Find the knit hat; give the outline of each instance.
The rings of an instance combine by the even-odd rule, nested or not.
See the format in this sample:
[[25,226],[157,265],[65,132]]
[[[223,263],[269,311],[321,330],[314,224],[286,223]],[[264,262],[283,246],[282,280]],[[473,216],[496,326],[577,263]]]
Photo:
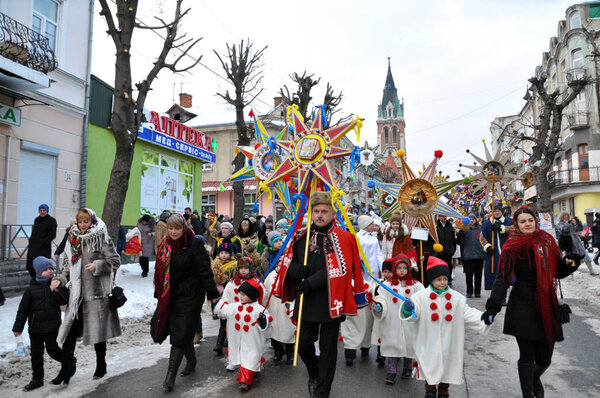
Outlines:
[[503,206],[501,202],[496,202],[493,207],[493,210],[502,210],[503,208]]
[[250,279],[246,281],[241,284],[239,288],[239,292],[241,292],[245,294],[253,301],[259,300],[259,302],[262,302],[263,290],[259,283],[255,280]]
[[252,269],[254,262],[250,257],[245,256],[241,256],[238,260],[237,267],[240,268],[247,268]]
[[364,230],[375,221],[374,220],[371,216],[366,215],[362,215],[358,217],[358,225],[361,230]]
[[274,246],[272,245],[278,240],[283,240],[282,235],[277,231],[271,231],[267,236],[268,242],[270,246]]
[[393,271],[395,271],[395,270],[400,263],[404,263],[407,265],[407,269],[410,270],[410,259],[404,254],[400,254],[393,258]]
[[221,224],[221,228],[227,228],[231,231],[233,231],[233,225],[229,222],[222,222]]
[[313,207],[317,205],[327,205],[332,206],[331,197],[330,192],[316,191],[310,195],[310,205]]
[[283,218],[283,219],[278,220],[276,224],[276,228],[284,229],[288,229],[289,227],[289,222],[287,219]]
[[474,219],[476,220],[477,218],[475,214],[472,213],[468,215],[469,218]]
[[390,218],[389,221],[390,223],[395,222],[399,222],[401,225],[402,223],[402,216],[400,212],[394,212]]
[[217,253],[223,252],[223,251],[227,252],[231,255],[237,250],[237,246],[234,244],[230,242],[223,242],[218,246]]
[[38,210],[42,210],[43,209],[47,211],[48,213],[49,209],[49,206],[46,204],[41,204],[38,208]]
[[427,266],[426,273],[427,271],[427,276],[430,282],[434,281],[437,277],[445,275],[450,279],[450,271],[447,263],[442,260],[438,258],[433,256],[429,256]]
[[37,256],[33,261],[33,266],[35,270],[36,274],[36,281],[40,282],[44,282],[49,281],[53,277],[43,277],[42,274],[43,271],[49,268],[56,270],[56,268],[52,260],[43,256]]
[[389,270],[387,271],[393,272],[392,267],[392,265],[394,260],[391,258],[387,258],[389,259],[384,260],[382,264],[382,271]]

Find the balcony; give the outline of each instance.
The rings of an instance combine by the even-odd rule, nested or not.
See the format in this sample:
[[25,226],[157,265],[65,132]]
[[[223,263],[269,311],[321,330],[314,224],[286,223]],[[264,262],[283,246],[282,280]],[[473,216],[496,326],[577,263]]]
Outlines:
[[568,116],[569,127],[573,130],[585,128],[589,127],[589,112],[582,112],[578,111],[573,113]]
[[0,84],[12,90],[25,91],[49,87],[49,79],[46,74],[58,68],[56,58],[47,38],[4,14],[0,13]]
[[548,174],[548,179],[550,183],[550,187],[553,188],[562,185],[581,183],[600,182],[600,167],[591,167],[589,168],[576,168],[563,170],[553,171]]
[[567,69],[566,76],[567,82],[570,83],[577,80],[581,80],[587,77],[587,74],[585,68],[581,67],[576,67],[578,68],[572,68],[568,70]]

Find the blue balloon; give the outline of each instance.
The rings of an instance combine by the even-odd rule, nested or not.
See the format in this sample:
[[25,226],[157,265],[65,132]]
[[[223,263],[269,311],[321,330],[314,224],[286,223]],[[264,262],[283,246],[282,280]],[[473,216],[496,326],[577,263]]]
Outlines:
[[253,165],[252,159],[248,159],[248,165],[251,166]]
[[463,225],[469,225],[470,223],[470,217],[465,217],[461,219],[463,220],[462,221]]
[[367,186],[372,189],[373,188],[375,187],[375,182],[373,180],[369,180],[367,183]]

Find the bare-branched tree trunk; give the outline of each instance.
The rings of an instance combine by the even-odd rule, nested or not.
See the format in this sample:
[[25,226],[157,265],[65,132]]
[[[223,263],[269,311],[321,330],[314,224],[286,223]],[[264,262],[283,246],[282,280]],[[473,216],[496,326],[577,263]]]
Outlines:
[[307,76],[307,72],[305,70],[301,76],[295,72],[289,75],[290,79],[298,85],[295,92],[291,93],[285,84],[280,90],[280,94],[283,98],[283,100],[286,105],[290,105],[294,104],[298,105],[298,110],[304,119],[308,121],[310,101],[312,100],[311,93],[312,88],[318,84],[321,79],[319,78],[315,80],[313,74]]
[[[267,46],[258,51],[254,51],[250,42],[242,40],[239,44],[227,44],[227,55],[225,60],[217,51],[213,50],[218,58],[229,81],[233,84],[235,93],[232,97],[227,89],[224,94],[216,93],[224,100],[235,107],[238,138],[237,145],[245,146],[249,145],[252,138],[252,131],[246,124],[244,120],[244,108],[251,103],[264,90],[258,87],[262,81],[261,60],[262,56]],[[234,197],[234,219],[236,230],[242,220],[245,202],[244,198],[243,181],[238,181],[233,183]],[[236,171],[242,168],[246,162],[243,153],[238,153],[233,162]]]

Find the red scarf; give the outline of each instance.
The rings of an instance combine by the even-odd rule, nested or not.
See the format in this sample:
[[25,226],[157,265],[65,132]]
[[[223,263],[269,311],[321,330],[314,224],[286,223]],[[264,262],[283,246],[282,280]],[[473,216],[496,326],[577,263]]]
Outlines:
[[167,323],[170,310],[170,290],[171,284],[170,265],[173,254],[178,255],[182,253],[180,252],[188,247],[188,243],[194,239],[194,233],[190,228],[186,228],[182,236],[176,240],[171,239],[168,235],[164,238],[159,247],[159,251],[156,258],[154,280],[155,296],[158,300],[157,307],[157,323],[156,334],[159,335]]
[[515,272],[514,267],[517,259],[526,259],[531,267],[536,267],[537,282],[536,297],[536,306],[542,318],[543,327],[549,344],[553,344],[555,334],[559,327],[557,320],[554,314],[554,310],[559,305],[556,294],[557,276],[558,265],[561,258],[561,253],[553,237],[545,231],[537,229],[534,234],[523,234],[517,230],[512,231],[508,239],[502,248],[502,252],[499,259],[499,272],[503,277],[506,284],[515,280]]
[[416,282],[420,282],[413,278],[410,271],[410,269],[407,274],[401,277],[400,276],[399,277],[395,271],[389,281],[394,287],[402,282],[404,282],[406,286],[411,286]]

